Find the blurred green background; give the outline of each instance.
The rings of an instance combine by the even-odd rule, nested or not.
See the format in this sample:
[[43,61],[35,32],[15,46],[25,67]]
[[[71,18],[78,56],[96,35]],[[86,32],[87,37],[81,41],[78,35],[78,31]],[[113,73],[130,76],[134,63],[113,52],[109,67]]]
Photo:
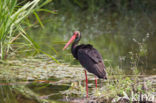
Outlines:
[[[9,19],[12,18],[9,13],[13,13],[15,15],[19,8],[23,7],[28,2],[33,0],[23,0],[24,1],[15,0],[10,3],[12,9],[11,12],[6,9],[1,8],[1,11],[7,10],[1,15],[2,25],[3,29],[1,29],[1,47],[1,58],[8,58],[12,56],[16,57],[31,56],[35,55],[38,53],[45,53],[62,62],[66,62],[72,64],[78,64],[72,56],[69,49],[66,51],[62,51],[62,49],[65,44],[75,30],[79,30],[82,34],[82,38],[80,42],[85,44],[89,43],[93,45],[102,55],[104,59],[106,66],[118,66],[123,69],[133,69],[134,66],[138,68],[142,73],[151,71],[152,74],[156,67],[156,52],[156,28],[156,1],[152,0],[100,0],[48,0],[40,0],[38,5],[35,4],[38,0],[33,1],[35,6],[31,11],[26,10],[31,8],[29,7],[26,8],[18,14],[15,18],[16,21],[21,18],[23,19],[20,23],[16,24],[14,20]],[[7,31],[7,25],[3,24],[3,17],[8,13],[5,20],[9,22],[12,21],[9,25],[11,25]],[[14,2],[17,2],[16,6],[14,6]],[[9,1],[5,2],[9,4]],[[28,16],[27,12],[29,12],[29,16]]]
[[[85,44],[89,43],[93,45],[102,55],[104,59],[106,65],[110,64],[114,66],[118,65],[122,68],[130,69],[131,65],[137,65],[143,72],[154,69],[156,68],[156,34],[156,1],[152,0],[120,0],[97,0],[99,1],[93,0],[54,0],[43,7],[54,12],[53,14],[42,12],[38,13],[42,22],[43,22],[44,28],[41,28],[40,24],[33,26],[27,30],[28,34],[40,45],[42,50],[56,56],[57,59],[62,59],[68,62],[76,64],[75,60],[74,62],[69,48],[69,51],[62,51],[63,46],[65,45],[65,41],[67,41],[75,30],[79,30],[82,36],[81,43],[85,43]],[[29,22],[35,22],[33,14]],[[137,62],[133,63],[134,59]]]

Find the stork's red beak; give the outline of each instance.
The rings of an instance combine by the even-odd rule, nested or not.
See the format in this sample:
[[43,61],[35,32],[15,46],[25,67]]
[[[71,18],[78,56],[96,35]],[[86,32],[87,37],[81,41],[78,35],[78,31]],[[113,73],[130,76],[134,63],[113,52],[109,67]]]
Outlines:
[[63,50],[64,50],[75,40],[76,36],[76,34],[74,34],[67,43],[64,47]]

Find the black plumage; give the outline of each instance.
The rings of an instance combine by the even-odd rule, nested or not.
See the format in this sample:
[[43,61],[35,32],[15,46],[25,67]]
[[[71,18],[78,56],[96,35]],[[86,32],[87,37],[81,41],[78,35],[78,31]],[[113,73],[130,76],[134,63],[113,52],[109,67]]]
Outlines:
[[86,69],[87,69],[88,72],[92,73],[98,77],[98,78],[107,79],[105,68],[102,58],[102,57],[98,51],[94,48],[93,47],[93,46],[89,44],[85,45],[84,44],[80,45],[77,45],[81,37],[81,36],[82,35],[78,34],[77,33],[76,38],[72,45],[71,50],[73,56],[78,60],[79,60],[80,64]]
[[77,46],[76,43],[73,43],[71,50],[74,57],[78,60],[79,60],[80,64],[86,69],[87,69],[88,72],[92,73],[98,77],[98,78],[107,79],[106,74],[105,67],[103,62],[102,57],[99,53],[94,47],[93,49],[93,46],[89,44],[85,45],[84,44],[80,45]]

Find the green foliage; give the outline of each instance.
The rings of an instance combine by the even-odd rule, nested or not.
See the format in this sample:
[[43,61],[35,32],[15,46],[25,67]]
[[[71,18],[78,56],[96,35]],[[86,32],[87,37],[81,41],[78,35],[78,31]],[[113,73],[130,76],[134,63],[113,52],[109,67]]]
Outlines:
[[12,42],[16,39],[17,35],[21,35],[33,45],[33,42],[30,41],[21,25],[22,20],[30,14],[31,14],[37,4],[38,4],[39,0],[34,0],[31,2],[26,3],[25,5],[19,8],[17,8],[17,0],[1,0],[0,3],[0,21],[1,25],[0,30],[0,42],[1,56],[0,54],[1,59],[4,59],[5,56],[7,56],[10,50],[14,50],[13,49],[11,46]]
[[[35,16],[37,20],[43,29],[44,29],[44,26],[40,18],[36,12],[37,11],[41,11],[53,13],[49,10],[45,9],[39,9],[50,2],[51,2],[51,0],[47,0],[43,2],[38,6],[38,4],[40,0],[34,0],[30,2],[23,4],[23,6],[18,6],[17,0],[7,0],[3,1],[0,1],[0,21],[1,25],[0,30],[0,57],[2,60],[6,58],[10,53],[8,52],[18,52],[20,51],[18,49],[22,49],[24,50],[26,47],[33,48],[35,49],[32,52],[35,50],[34,54],[41,52],[47,55],[57,62],[58,62],[55,58],[45,52],[41,50],[38,44],[29,36],[25,30],[26,29],[25,26],[31,27],[32,25],[29,20],[28,17],[29,15],[33,13]],[[15,51],[14,47],[16,47],[13,45],[16,45],[17,49]],[[16,44],[20,44],[19,47]],[[27,21],[22,21],[25,20]],[[22,25],[25,24],[27,25]],[[19,42],[14,42],[17,41]],[[22,35],[22,39],[21,37]],[[23,41],[24,40],[26,41]]]

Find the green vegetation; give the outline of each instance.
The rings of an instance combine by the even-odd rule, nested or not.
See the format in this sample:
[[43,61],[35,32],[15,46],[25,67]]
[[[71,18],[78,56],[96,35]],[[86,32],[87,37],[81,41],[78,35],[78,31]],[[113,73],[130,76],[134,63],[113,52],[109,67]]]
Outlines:
[[[36,11],[41,11],[54,13],[46,9],[39,9],[43,6],[44,6],[50,2],[51,2],[51,0],[47,0],[42,3],[38,6],[36,5],[38,4],[40,0],[34,0],[30,2],[28,2],[21,7],[20,5],[18,6],[17,0],[11,0],[13,1],[7,0],[3,1],[0,1],[0,13],[0,20],[1,24],[0,31],[0,55],[1,53],[0,58],[3,60],[8,57],[10,53],[14,53],[18,54],[18,51],[19,53],[21,49],[23,53],[24,52],[23,49],[28,49],[29,47],[29,50],[25,50],[33,52],[33,54],[40,53],[40,52],[46,54],[50,57],[57,62],[58,62],[55,58],[49,55],[45,52],[41,51],[39,45],[29,36],[25,30],[32,26],[29,22],[28,15],[29,15],[33,13],[38,21],[42,28],[44,28],[44,27]],[[23,42],[24,39],[27,42]],[[23,38],[21,39],[21,35]],[[34,48],[33,50],[30,49]],[[21,40],[22,40],[22,42],[20,42]],[[27,26],[29,27],[24,27]],[[18,40],[19,38],[20,40]],[[24,20],[26,21],[23,21]],[[15,42],[16,41],[18,42]],[[15,49],[16,48],[18,49]]]
[[[5,103],[43,103],[77,101],[82,101],[89,102],[93,101],[102,102],[117,102],[124,98],[131,102],[138,99],[141,96],[145,95],[151,97],[155,94],[155,82],[156,66],[155,62],[156,54],[155,56],[156,46],[156,25],[155,21],[156,15],[155,11],[156,3],[154,0],[116,0],[118,1],[110,0],[35,0],[0,0],[0,77],[0,102]],[[108,81],[99,80],[98,89],[94,88],[94,76],[89,73],[89,92],[90,98],[84,100],[85,94],[85,89],[83,69],[70,53],[70,48],[66,51],[61,51],[65,43],[70,37],[75,30],[79,30],[82,34],[82,38],[80,42],[85,44],[90,43],[101,53],[107,68],[108,76]]]
[[26,3],[26,4],[21,7],[17,7],[17,0],[6,0],[2,1],[2,0],[0,2],[0,20],[1,24],[0,31],[0,42],[1,56],[0,58],[2,59],[6,58],[7,55],[9,55],[10,50],[14,52],[14,51],[11,45],[13,45],[13,42],[21,36],[25,38],[29,43],[29,44],[34,46],[34,44],[26,33],[24,29],[21,26],[22,20],[25,18],[34,11],[36,5],[38,4],[39,0],[35,0],[31,2]]

